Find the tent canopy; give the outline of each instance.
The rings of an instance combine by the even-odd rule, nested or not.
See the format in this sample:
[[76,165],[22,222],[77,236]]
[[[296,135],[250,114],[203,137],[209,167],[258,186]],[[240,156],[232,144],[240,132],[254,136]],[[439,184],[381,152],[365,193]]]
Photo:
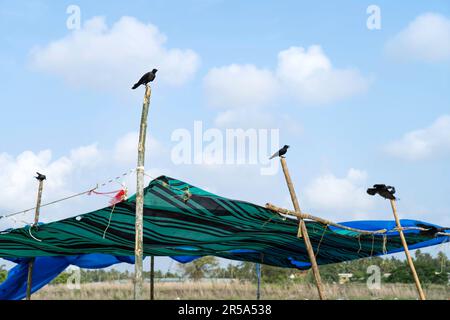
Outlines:
[[[163,176],[152,181],[144,191],[144,255],[165,256],[201,256],[212,255],[230,259],[257,262],[275,266],[308,269],[310,265],[306,250],[302,239],[297,238],[298,224],[297,219],[289,219],[263,207],[246,202],[233,200],[218,196],[178,180]],[[6,231],[0,234],[0,257],[15,258],[54,256],[72,256],[84,254],[106,254],[116,256],[133,256],[135,244],[135,196],[123,202],[89,213],[32,228],[28,227]],[[398,232],[393,231],[382,234],[365,235],[329,226],[313,221],[305,221],[319,265],[345,261],[402,251],[402,247]],[[405,235],[411,249],[438,244],[450,240],[445,236],[438,236],[432,232],[425,232],[418,230],[406,230]],[[342,224],[366,230],[395,229],[395,223],[391,221],[355,221]],[[402,220],[402,225],[406,227],[441,228],[438,226],[414,220]]]

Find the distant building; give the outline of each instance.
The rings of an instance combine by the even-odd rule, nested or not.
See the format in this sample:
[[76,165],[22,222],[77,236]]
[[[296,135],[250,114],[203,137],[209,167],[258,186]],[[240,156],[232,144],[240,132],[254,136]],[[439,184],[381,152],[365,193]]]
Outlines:
[[351,273],[340,273],[338,274],[339,278],[339,284],[343,284],[348,283],[353,276],[353,274]]

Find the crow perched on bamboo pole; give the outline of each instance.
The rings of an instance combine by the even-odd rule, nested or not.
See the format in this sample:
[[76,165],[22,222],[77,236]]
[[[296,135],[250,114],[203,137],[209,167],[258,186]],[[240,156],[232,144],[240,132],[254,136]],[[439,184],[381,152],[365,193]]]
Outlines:
[[131,88],[134,90],[138,88],[138,87],[142,85],[146,85],[149,83],[154,81],[156,77],[156,73],[159,71],[157,69],[153,69],[152,71],[147,73],[143,75],[139,81]]
[[382,197],[386,199],[392,200],[396,200],[396,198],[394,195],[396,192],[395,188],[391,186],[387,186],[384,184],[377,184],[372,187],[374,188],[369,188],[367,189],[367,193],[372,196],[378,194]]
[[284,157],[284,156],[287,152],[290,147],[291,146],[286,145],[285,146],[273,155],[272,156],[271,158],[270,156],[270,160],[273,159],[277,157]]

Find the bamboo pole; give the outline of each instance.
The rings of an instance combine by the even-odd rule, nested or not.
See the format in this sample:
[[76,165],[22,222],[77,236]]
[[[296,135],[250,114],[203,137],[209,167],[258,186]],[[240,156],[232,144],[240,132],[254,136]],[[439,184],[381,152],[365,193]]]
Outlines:
[[154,293],[154,256],[151,256],[150,263],[150,300],[155,300]]
[[[385,234],[389,230],[384,229],[372,231],[359,229],[350,227],[340,224],[321,218],[309,214],[303,213],[298,213],[294,211],[282,208],[269,203],[267,203],[266,206],[267,209],[286,215],[294,216],[300,219],[306,219],[315,221],[329,226],[333,226],[341,229],[359,233],[366,235]],[[429,229],[412,227],[410,228],[402,228],[402,230],[418,230],[425,231]]]
[[143,226],[144,184],[145,147],[147,126],[147,122],[151,93],[151,87],[147,83],[144,97],[140,127],[138,150],[137,177],[136,204],[135,231],[135,264],[134,287],[134,300],[143,300]]
[[[315,279],[316,285],[320,299],[324,300],[326,299],[322,282],[319,270],[314,252],[312,247],[307,229],[305,224],[303,218],[299,217],[299,232],[298,236],[303,237],[312,268]],[[295,210],[295,212],[301,214],[301,210],[298,201],[292,181],[289,172],[286,161],[284,157],[280,157],[282,167],[290,194]]]
[[409,250],[401,225],[399,217],[397,213],[396,203],[395,200],[391,199],[390,201],[393,213],[396,223],[401,240],[402,244],[404,248],[406,257],[413,276],[420,300],[426,300],[425,294],[424,293],[418,276],[412,259]]
[[[43,184],[46,179],[45,175],[42,175],[38,173],[38,175],[36,178],[39,182],[38,192],[37,197],[37,201],[35,211],[34,223],[33,224],[30,228],[37,226],[39,219],[41,203],[42,194],[43,190]],[[32,279],[32,275],[34,266],[35,258],[31,258],[28,265],[27,287],[26,294],[26,300],[31,300]]]

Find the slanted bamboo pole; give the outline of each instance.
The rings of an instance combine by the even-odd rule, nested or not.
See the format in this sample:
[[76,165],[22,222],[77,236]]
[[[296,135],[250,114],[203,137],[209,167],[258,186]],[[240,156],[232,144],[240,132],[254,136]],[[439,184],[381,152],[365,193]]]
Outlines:
[[143,220],[144,190],[144,182],[145,148],[147,125],[147,121],[151,95],[151,87],[147,83],[144,97],[140,127],[138,150],[138,160],[136,172],[137,176],[136,205],[135,230],[135,264],[134,287],[134,300],[143,300]]
[[390,201],[393,213],[396,223],[398,230],[408,263],[412,273],[415,283],[419,296],[420,300],[426,300],[425,294],[424,293],[418,276],[412,259],[409,250],[401,225],[399,217],[397,213],[396,202],[393,198]]
[[[325,225],[332,226],[345,230],[351,231],[363,234],[365,235],[384,234],[389,231],[386,229],[372,231],[359,229],[350,227],[340,224],[321,218],[309,214],[303,213],[298,213],[294,211],[282,208],[269,203],[267,203],[266,206],[267,209],[274,211],[280,214],[294,216],[300,219],[306,219],[315,221]],[[403,230],[407,229],[420,230],[424,231],[429,230],[424,228],[417,228],[402,228]]]
[[[299,217],[299,232],[298,236],[303,237],[307,251],[311,264],[319,296],[322,301],[326,299],[322,282],[319,270],[316,259],[306,226],[303,220],[303,218]],[[290,194],[295,210],[295,212],[301,214],[301,210],[298,201],[292,181],[289,172],[286,161],[285,157],[280,157],[282,167]]]
[[[33,224],[30,228],[37,226],[39,219],[41,203],[41,201],[43,189],[44,180],[46,180],[46,176],[41,174],[37,173],[38,175],[36,178],[39,182],[38,192],[37,197],[37,201],[35,211],[34,223]],[[32,278],[33,270],[34,266],[35,258],[31,258],[28,265],[27,287],[26,294],[26,300],[31,300]]]

